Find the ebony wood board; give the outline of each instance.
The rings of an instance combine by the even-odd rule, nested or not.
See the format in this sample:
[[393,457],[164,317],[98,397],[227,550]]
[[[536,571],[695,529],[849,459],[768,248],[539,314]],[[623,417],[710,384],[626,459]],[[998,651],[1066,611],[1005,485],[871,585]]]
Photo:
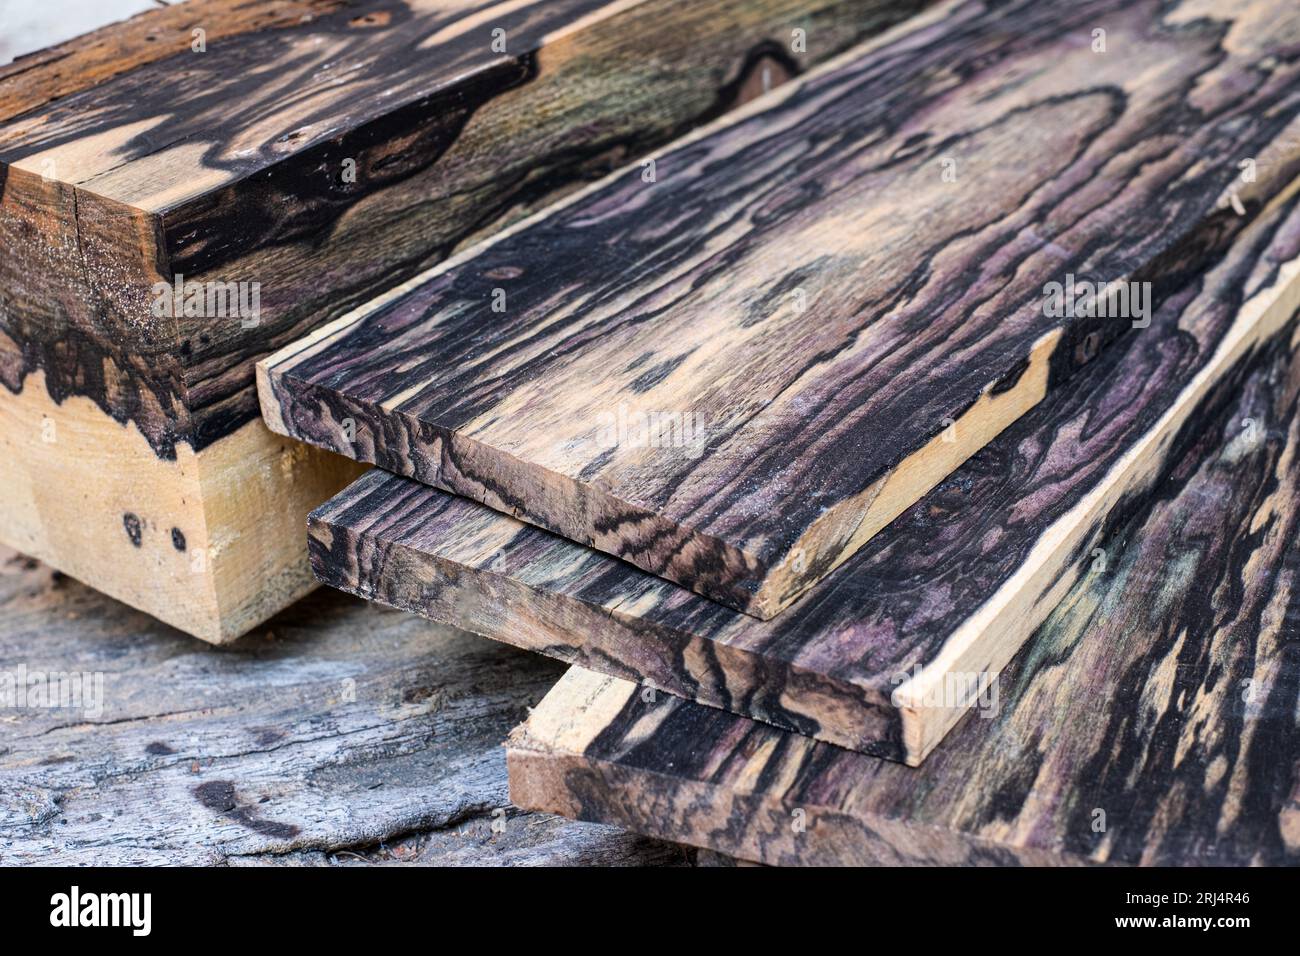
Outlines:
[[[916,18],[689,138],[537,216],[259,363],[263,413],[272,429],[474,499],[622,559],[766,620],[854,553],[863,543],[1141,317],[1085,314],[1055,316],[1045,302],[1051,282],[1133,282],[1158,304],[1185,270],[1222,252],[1235,229],[1296,175],[1300,64],[1289,54],[1300,37],[1300,7],[1269,0],[1209,12],[1202,3],[959,3]],[[1091,37],[1104,24],[1104,53]]]
[[1127,335],[963,465],[786,613],[766,623],[717,604],[637,568],[471,501],[375,469],[309,516],[312,567],[320,580],[341,589],[620,678],[644,682],[681,696],[867,753],[915,764],[924,759],[1076,581],[1113,559],[1116,525],[1172,465],[1208,394],[1239,381],[1243,364],[1262,344],[1292,335],[1288,321],[1300,303],[1300,200],[1294,187],[1240,231],[1216,264],[1182,275],[1146,328]]
[[[920,8],[921,3],[571,0],[485,3],[468,0],[266,0],[192,0],[75,42],[70,56],[13,69],[0,138],[0,181],[13,214],[50,217],[4,235],[17,246],[4,264],[6,333],[22,346],[22,361],[4,371],[10,390],[35,368],[44,369],[51,395],[86,394],[119,419],[132,420],[165,455],[177,440],[202,448],[258,414],[250,362],[377,291],[420,271],[512,209],[591,177],[728,109],[748,83],[773,83]],[[179,274],[193,280],[258,281],[262,287],[258,325],[216,316],[151,317],[151,282]],[[67,265],[92,295],[71,313],[95,322],[44,322],[67,303],[33,267],[49,265],[31,240],[60,238],[78,229],[81,255]],[[207,50],[193,52],[192,29],[206,29]],[[804,46],[792,49],[792,30],[805,30]],[[137,288],[131,266],[151,281]],[[193,420],[178,428],[180,409]]]
[[1300,865],[1300,375],[1294,341],[1275,340],[1259,353],[1245,378],[1211,396],[1201,410],[1201,433],[1185,440],[1170,475],[1115,533],[1116,545],[1105,570],[1082,579],[1001,678],[984,719],[972,711],[921,769],[875,759],[613,678],[573,668],[514,735],[508,752],[512,799],[519,807],[600,821],[770,864],[1042,864],[1097,863],[1160,865]]
[[[124,866],[436,864],[441,865],[670,865],[690,862],[693,852],[622,831],[518,811],[509,805],[502,739],[559,678],[563,668],[552,661],[321,589],[240,641],[216,651],[35,561],[0,547],[0,714],[0,865]],[[85,674],[84,692],[46,694]]]
[[[532,210],[709,120],[920,9],[923,0],[217,0],[192,0],[156,10],[0,67],[0,436],[0,483],[14,491],[0,506],[0,539],[208,640],[231,640],[313,586],[299,530],[306,513],[358,472],[320,453],[290,452],[260,424],[252,362]],[[173,548],[173,529],[188,546]]]

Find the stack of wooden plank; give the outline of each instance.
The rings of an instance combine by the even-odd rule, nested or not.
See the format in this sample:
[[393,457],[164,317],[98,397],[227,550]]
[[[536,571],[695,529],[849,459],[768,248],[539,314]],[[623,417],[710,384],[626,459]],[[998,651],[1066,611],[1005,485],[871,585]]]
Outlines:
[[[1300,657],[1300,60],[1300,7],[1277,0],[1032,0],[497,3],[197,0],[139,18],[0,80],[0,236],[0,414],[10,418],[0,479],[18,490],[0,511],[0,537],[211,641],[231,639],[312,585],[325,584],[575,665],[507,742],[514,802],[768,863],[1274,863],[1300,860]],[[259,286],[256,320],[206,309],[203,285]]]
[[[330,585],[577,664],[509,743],[515,802],[770,862],[1123,859],[1130,862],[1275,861],[1294,857],[1294,700],[1300,665],[1283,651],[1295,614],[1297,380],[1288,360],[1300,340],[1300,84],[1288,51],[1300,35],[1300,12],[1266,0],[1211,14],[1194,3],[957,3],[939,5],[634,165],[532,216],[258,363],[263,416],[274,431],[379,466],[310,516],[314,571]],[[1098,581],[1138,580],[1145,596],[1108,613],[1089,603]],[[1221,525],[1199,516],[1197,495],[1229,494]],[[1271,754],[1287,766],[1278,774],[1255,766]],[[1239,580],[1258,561],[1263,581]]]
[[581,0],[479,3],[453,0],[188,0],[0,67],[0,486],[0,539],[209,642],[236,638],[314,586],[301,531],[306,513],[360,472],[352,463],[272,436],[259,421],[252,362],[536,206],[636,157],[918,10],[922,0]]

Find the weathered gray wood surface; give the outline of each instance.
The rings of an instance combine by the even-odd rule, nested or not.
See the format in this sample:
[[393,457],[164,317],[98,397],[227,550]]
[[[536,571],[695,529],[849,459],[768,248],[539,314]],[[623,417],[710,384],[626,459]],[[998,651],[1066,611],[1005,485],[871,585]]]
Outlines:
[[[501,741],[564,670],[555,662],[333,592],[317,592],[234,645],[217,651],[8,549],[0,551],[0,864],[303,864],[377,862],[498,865],[690,863],[693,851],[600,827],[510,809]],[[103,675],[102,706],[48,708],[14,692],[8,680],[55,672]]]

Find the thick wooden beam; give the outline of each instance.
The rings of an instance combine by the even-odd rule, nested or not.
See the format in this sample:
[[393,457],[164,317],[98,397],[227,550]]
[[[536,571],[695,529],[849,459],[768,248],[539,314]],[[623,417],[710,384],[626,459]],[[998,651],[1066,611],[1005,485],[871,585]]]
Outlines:
[[1098,862],[1155,865],[1300,864],[1300,717],[1300,400],[1300,364],[1294,339],[1275,339],[1257,357],[1252,373],[1209,396],[1196,438],[1188,435],[1174,470],[1145,511],[1136,507],[1120,527],[1107,569],[1077,582],[1058,612],[1004,674],[986,720],[972,712],[921,769],[873,759],[661,693],[650,699],[635,684],[573,668],[509,743],[511,798],[518,806],[599,821],[772,864],[1044,864]]
[[[737,115],[560,205],[260,363],[264,414],[273,429],[491,505],[766,620],[793,601],[1135,321],[1140,325],[1182,272],[1222,251],[1231,234],[1227,194],[1248,215],[1297,174],[1300,148],[1285,138],[1300,112],[1300,66],[1283,54],[1300,35],[1300,9],[1268,0],[1209,15],[1201,4],[1115,1],[989,4],[975,1],[911,21]],[[1105,316],[1057,302],[1073,279],[1123,283],[1127,305]]]
[[[259,420],[251,362],[490,232],[899,20],[923,6],[921,0],[588,0],[475,3],[470,0],[195,0],[146,14],[0,69],[0,422],[7,447],[0,465],[0,539],[207,640],[224,641],[243,632],[313,586],[300,531],[307,512],[359,472],[355,465],[271,436]],[[158,292],[183,280],[203,297],[174,299]],[[224,310],[216,292],[236,292]]]
[[990,444],[785,613],[767,623],[727,609],[636,568],[478,504],[375,469],[309,517],[313,566],[319,578],[332,586],[620,678],[644,682],[689,698],[861,751],[915,764],[925,758],[1078,579],[1105,565],[1125,510],[1156,486],[1209,393],[1238,377],[1243,357],[1287,331],[1286,322],[1300,304],[1300,200],[1294,187],[1237,234],[1222,260],[1182,276],[1146,329],[1132,333]]

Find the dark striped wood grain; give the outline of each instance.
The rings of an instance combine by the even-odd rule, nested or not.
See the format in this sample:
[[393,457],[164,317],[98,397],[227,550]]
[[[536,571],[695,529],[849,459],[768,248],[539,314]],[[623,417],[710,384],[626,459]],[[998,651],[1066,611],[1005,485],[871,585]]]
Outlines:
[[1300,202],[1293,189],[1236,236],[1222,261],[1183,276],[1147,329],[1131,333],[982,450],[787,612],[766,623],[714,603],[647,573],[471,501],[375,469],[308,518],[313,569],[322,582],[610,675],[633,680],[850,748],[915,764],[922,760],[966,709],[953,681],[966,680],[976,689],[993,678],[1075,582],[1113,558],[1116,526],[1177,458],[1207,394],[1239,383],[1244,364],[1262,343],[1294,334],[1286,322],[1300,303]]
[[[350,464],[270,436],[259,419],[252,362],[533,210],[920,10],[921,0],[189,0],[0,67],[0,458],[0,539],[209,641],[231,640],[312,587],[300,529],[306,513],[357,473]],[[155,282],[257,283],[259,315],[153,315]]]
[[[11,348],[0,377],[11,390],[40,368],[54,397],[85,394],[118,418],[135,422],[164,455],[180,440],[201,449],[258,414],[250,361],[435,262],[492,224],[678,135],[739,101],[745,83],[777,82],[922,7],[920,0],[840,2],[604,0],[514,3],[473,0],[195,0],[111,28],[0,72],[0,222],[10,253],[0,265],[0,311]],[[150,284],[180,273],[192,280],[257,281],[263,285],[260,325],[199,316],[172,322],[149,317]],[[45,247],[80,235],[80,255],[57,272]],[[206,29],[207,52],[191,52],[194,28]],[[806,52],[790,48],[794,28],[807,31]],[[343,160],[355,160],[355,181],[343,176]],[[493,50],[494,30],[504,31],[505,51]]]
[[[773,616],[1130,325],[1129,319],[1045,317],[1044,285],[1072,274],[1096,281],[1151,281],[1160,300],[1183,271],[1226,247],[1232,226],[1295,176],[1299,65],[1287,53],[1300,38],[1300,7],[1266,0],[1211,15],[1200,5],[1100,0],[1082,3],[960,3],[943,15],[913,21],[698,137],[658,155],[655,183],[637,166],[262,362],[263,412],[273,429],[489,504],[762,618]],[[653,413],[690,417],[695,439],[679,428],[655,436],[621,421]],[[1254,182],[1239,182],[1242,157],[1258,158]],[[1221,204],[1228,189],[1239,191],[1243,217]],[[1091,48],[1092,29],[1105,28],[1106,53]]]
[[518,806],[608,823],[766,863],[1048,864],[1090,862],[1160,865],[1300,864],[1300,362],[1293,358],[1297,342],[1275,339],[1236,388],[1220,391],[1200,409],[1201,432],[1185,441],[1173,469],[1148,502],[1115,527],[1114,547],[1106,571],[1083,578],[1000,680],[997,706],[985,720],[973,711],[920,769],[877,760],[660,693],[647,702],[636,685],[573,668],[514,735],[509,752],[512,799]]

